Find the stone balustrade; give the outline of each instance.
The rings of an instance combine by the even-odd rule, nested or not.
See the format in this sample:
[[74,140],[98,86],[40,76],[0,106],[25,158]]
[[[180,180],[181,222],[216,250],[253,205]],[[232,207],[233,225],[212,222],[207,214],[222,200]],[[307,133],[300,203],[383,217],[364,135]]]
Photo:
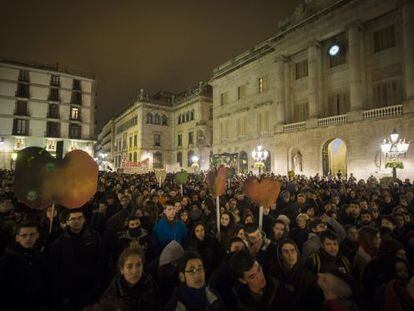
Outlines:
[[347,122],[347,118],[346,114],[342,114],[344,115],[339,115],[323,118],[318,119],[317,125],[318,123],[318,127],[325,126],[333,125],[342,124]]
[[283,132],[289,132],[298,130],[307,128],[306,127],[306,122],[298,122],[296,123],[292,123],[283,125]]
[[401,105],[395,105],[393,106],[384,107],[373,109],[371,109],[363,112],[363,116],[364,120],[367,119],[373,119],[389,117],[393,116],[402,115],[403,113],[403,106]]

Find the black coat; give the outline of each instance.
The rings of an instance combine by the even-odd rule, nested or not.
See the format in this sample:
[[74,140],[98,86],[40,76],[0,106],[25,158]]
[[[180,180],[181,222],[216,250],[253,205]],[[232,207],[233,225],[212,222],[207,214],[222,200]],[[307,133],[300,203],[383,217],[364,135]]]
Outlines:
[[62,308],[62,305],[72,306],[76,308],[82,307],[87,304],[93,303],[98,297],[101,290],[100,285],[104,282],[103,265],[103,255],[100,237],[96,232],[85,227],[78,235],[73,233],[68,229],[53,243],[50,255],[50,272],[53,277],[52,284],[54,303],[54,308]]
[[116,276],[104,293],[100,301],[100,306],[103,308],[107,308],[111,307],[116,310],[128,311],[139,310],[143,310],[154,311],[161,310],[158,290],[156,284],[150,276],[144,273],[143,274],[139,282],[133,287],[129,287],[124,278],[120,275]]
[[296,310],[294,296],[277,280],[272,277],[268,276],[266,278],[266,286],[264,290],[263,294],[260,299],[255,298],[251,293],[247,285],[241,285],[240,282],[234,290],[237,296],[238,301],[237,310],[254,311],[286,310],[292,311]]
[[225,310],[223,305],[218,295],[214,294],[210,289],[206,287],[199,291],[202,292],[203,304],[195,304],[193,299],[186,294],[185,287],[182,283],[178,288],[175,289],[170,300],[164,308],[163,310],[166,311],[216,311]]
[[222,263],[211,275],[208,283],[210,288],[219,293],[225,306],[227,310],[237,310],[237,298],[232,290],[238,283],[231,270],[229,262],[232,254],[228,254],[224,259]]
[[47,283],[45,278],[46,274],[46,266],[43,257],[35,250],[28,250],[23,248],[18,244],[14,244],[7,248],[0,260],[0,278],[1,310],[41,310],[45,305],[47,301],[46,297],[47,291]]

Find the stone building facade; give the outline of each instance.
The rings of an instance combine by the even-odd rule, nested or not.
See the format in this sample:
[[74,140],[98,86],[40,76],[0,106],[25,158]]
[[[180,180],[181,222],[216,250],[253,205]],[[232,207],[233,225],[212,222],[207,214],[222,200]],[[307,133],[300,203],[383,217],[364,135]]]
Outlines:
[[[335,173],[339,170],[343,173],[352,173],[358,178],[366,178],[372,174],[379,176],[390,173],[384,166],[385,160],[381,153],[380,144],[395,128],[401,136],[414,141],[414,1],[368,0],[308,0],[299,6],[292,15],[281,22],[275,35],[216,68],[209,83],[213,86],[213,153],[239,153],[240,164],[245,163],[245,169],[251,170],[254,162],[250,154],[256,145],[261,144],[270,154],[267,170],[282,174],[292,170],[299,174],[309,175]],[[397,171],[400,178],[414,178],[414,146],[411,146],[404,161],[405,169]]]
[[94,142],[95,128],[95,81],[92,75],[84,74],[75,74],[62,69],[57,65],[48,65],[28,63],[6,60],[0,60],[0,168],[10,168],[12,164],[12,155],[25,147],[34,146],[46,148],[52,155],[56,155],[57,141],[63,141],[63,154],[75,149],[82,149],[92,155]]
[[[199,169],[208,169],[208,164],[212,142],[212,91],[210,86],[201,81],[198,86],[177,94],[161,91],[153,95],[146,94],[141,90],[136,101],[126,109],[107,123],[100,135],[102,138],[100,146],[101,152],[109,153],[109,159],[113,160],[114,169],[122,168],[122,164],[125,160],[131,162],[139,162],[149,158],[149,168],[165,168],[169,165],[189,170],[193,168],[192,155],[199,156]],[[104,130],[113,124],[112,138],[105,138]],[[112,147],[104,146],[112,141]]]

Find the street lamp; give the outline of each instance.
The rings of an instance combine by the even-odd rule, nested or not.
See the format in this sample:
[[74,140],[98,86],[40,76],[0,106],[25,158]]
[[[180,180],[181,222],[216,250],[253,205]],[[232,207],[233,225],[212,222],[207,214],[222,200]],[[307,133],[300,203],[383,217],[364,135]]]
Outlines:
[[389,139],[385,139],[381,145],[381,150],[385,156],[388,160],[385,167],[391,167],[393,170],[393,178],[397,178],[396,171],[397,168],[403,168],[402,161],[398,159],[406,157],[410,142],[403,139],[399,138],[399,135],[394,128],[391,134]]
[[199,157],[197,155],[193,155],[191,158],[192,164],[191,166],[196,170],[199,168],[199,163],[198,165]]
[[15,152],[14,151],[11,155],[12,164],[11,167],[12,171],[15,167],[15,165],[17,158],[18,154]]
[[261,168],[265,167],[264,162],[268,156],[269,155],[267,150],[264,150],[262,146],[261,145],[257,145],[252,152],[252,157],[256,163],[253,165],[259,169],[259,175],[261,175]]

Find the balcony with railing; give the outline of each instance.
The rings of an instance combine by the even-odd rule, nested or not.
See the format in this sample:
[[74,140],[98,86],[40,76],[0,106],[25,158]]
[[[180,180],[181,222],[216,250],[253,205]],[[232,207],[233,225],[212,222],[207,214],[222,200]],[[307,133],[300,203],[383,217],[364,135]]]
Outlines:
[[318,127],[319,127],[342,124],[347,122],[347,115],[345,114],[341,115],[340,115],[323,118],[318,119],[318,123],[317,121]]
[[298,122],[294,123],[286,124],[283,125],[283,132],[290,132],[299,130],[307,128],[306,127],[306,122],[304,121],[302,122]]
[[30,136],[30,132],[29,129],[13,128],[12,131],[12,135],[19,136]]
[[46,130],[44,134],[45,137],[60,138],[61,134],[60,136],[60,130]]
[[19,108],[14,110],[14,115],[17,116],[30,116],[30,113],[28,109],[27,108],[25,109]]
[[403,114],[403,105],[393,105],[395,106],[390,106],[373,109],[368,110],[363,112],[363,118],[364,120],[369,119],[374,119],[383,118],[401,115]]

